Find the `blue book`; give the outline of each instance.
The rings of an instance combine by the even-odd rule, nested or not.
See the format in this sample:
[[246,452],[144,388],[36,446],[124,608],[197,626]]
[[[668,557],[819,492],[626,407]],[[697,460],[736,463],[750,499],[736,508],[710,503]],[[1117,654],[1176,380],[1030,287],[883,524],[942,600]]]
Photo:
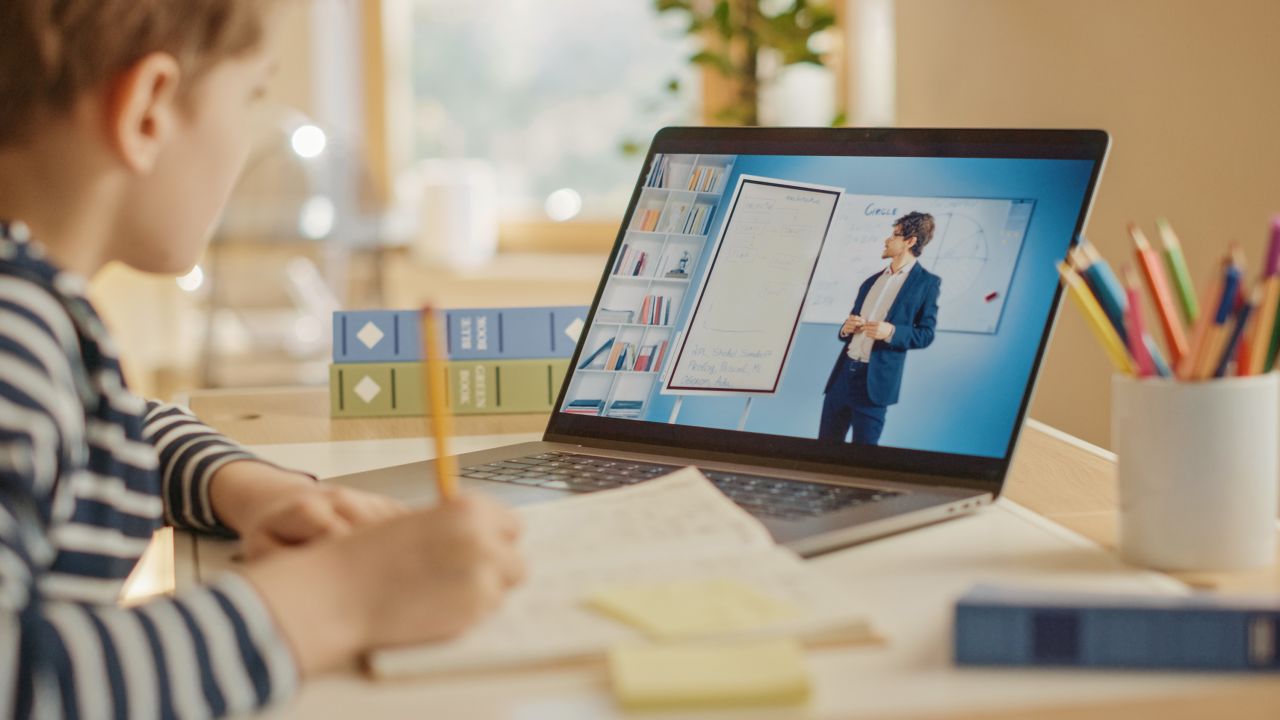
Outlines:
[[1066,593],[978,585],[961,598],[956,605],[954,637],[955,662],[962,665],[1066,666],[1229,671],[1280,671],[1280,598],[1250,598],[1209,595],[1133,595]]
[[[579,333],[585,323],[588,308],[579,306],[560,307],[455,309],[445,311],[444,320],[447,330],[447,360],[543,359],[571,357],[575,349]],[[339,311],[333,315],[333,362],[338,364],[357,363],[413,362],[422,360],[421,316],[418,310]]]

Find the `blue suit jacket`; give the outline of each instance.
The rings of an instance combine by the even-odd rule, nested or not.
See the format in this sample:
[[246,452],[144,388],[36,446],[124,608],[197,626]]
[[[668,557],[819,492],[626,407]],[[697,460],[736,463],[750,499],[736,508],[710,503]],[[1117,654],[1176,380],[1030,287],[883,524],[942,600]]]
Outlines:
[[[917,261],[905,279],[894,302],[885,317],[885,321],[895,326],[894,332],[888,341],[876,341],[871,352],[868,370],[868,395],[874,404],[887,407],[898,402],[907,350],[929,347],[935,335],[941,278],[925,270]],[[860,314],[865,300],[880,272],[866,279],[860,288],[851,314]],[[852,335],[846,341],[824,388],[824,394],[830,390],[852,340]]]

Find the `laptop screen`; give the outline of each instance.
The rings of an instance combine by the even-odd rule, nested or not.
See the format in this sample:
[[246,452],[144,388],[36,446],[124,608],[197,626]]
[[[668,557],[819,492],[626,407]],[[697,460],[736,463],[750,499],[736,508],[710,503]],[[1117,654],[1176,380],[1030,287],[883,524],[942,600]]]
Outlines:
[[717,437],[719,449],[733,449],[735,433],[748,453],[751,438],[796,438],[818,459],[892,458],[892,449],[983,458],[1006,458],[1023,413],[1059,291],[1055,263],[1065,256],[1081,224],[1101,158],[742,154],[651,152],[560,400],[559,414],[604,418],[644,426],[665,425],[669,436]]

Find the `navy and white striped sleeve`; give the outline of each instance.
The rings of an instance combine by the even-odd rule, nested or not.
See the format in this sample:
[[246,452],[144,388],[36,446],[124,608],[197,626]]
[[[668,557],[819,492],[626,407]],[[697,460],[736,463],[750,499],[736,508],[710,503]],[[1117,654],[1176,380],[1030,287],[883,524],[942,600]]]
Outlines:
[[[16,280],[0,287],[0,717],[32,718],[87,717],[210,717],[245,713],[293,694],[298,672],[288,647],[261,598],[243,578],[233,575],[174,599],[159,600],[130,610],[84,599],[119,584],[112,572],[120,560],[136,560],[124,545],[105,544],[95,553],[81,547],[75,554],[83,574],[57,570],[60,551],[54,525],[68,526],[66,499],[75,499],[78,486],[91,479],[97,487],[85,496],[85,507],[118,511],[116,517],[133,516],[145,506],[115,478],[89,475],[75,449],[84,447],[85,413],[72,378],[68,345],[74,346],[73,330],[55,306],[45,307],[47,296]],[[120,527],[103,525],[102,530],[119,533]]]
[[159,459],[166,522],[176,527],[229,535],[235,534],[214,514],[209,492],[211,480],[217,471],[231,462],[257,459],[239,445],[202,423],[181,406],[148,401],[143,431],[144,438],[155,446]]

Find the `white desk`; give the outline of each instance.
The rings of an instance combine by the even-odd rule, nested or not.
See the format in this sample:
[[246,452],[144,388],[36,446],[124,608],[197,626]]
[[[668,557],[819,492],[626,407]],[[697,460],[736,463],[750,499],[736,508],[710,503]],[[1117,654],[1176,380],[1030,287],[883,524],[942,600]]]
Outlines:
[[[1072,708],[1068,717],[1097,717],[1094,711],[1141,707],[1194,707],[1198,699],[1225,693],[1239,697],[1261,692],[1274,699],[1278,687],[1274,680],[1193,674],[958,669],[950,663],[950,618],[953,599],[977,581],[1059,584],[1081,589],[1181,592],[1185,587],[1167,576],[1124,567],[1108,550],[1005,499],[979,515],[944,523],[820,557],[812,562],[848,587],[850,602],[857,603],[888,642],[883,646],[820,649],[808,654],[817,692],[808,706],[767,710],[661,714],[661,718],[808,718],[957,716],[957,709],[975,716],[1041,716],[1051,708]],[[453,677],[401,683],[372,683],[353,671],[312,680],[290,706],[276,710],[272,717],[308,719],[367,717],[511,718],[521,720],[563,720],[649,716],[623,713],[612,704],[600,665],[575,668]],[[269,460],[307,469],[324,477],[427,458],[430,444],[418,438],[270,445],[254,448]],[[206,578],[230,564],[231,546],[214,541],[181,539],[177,565]],[[535,438],[536,434],[457,437],[456,453]],[[1251,703],[1243,707],[1265,711],[1266,705]]]

